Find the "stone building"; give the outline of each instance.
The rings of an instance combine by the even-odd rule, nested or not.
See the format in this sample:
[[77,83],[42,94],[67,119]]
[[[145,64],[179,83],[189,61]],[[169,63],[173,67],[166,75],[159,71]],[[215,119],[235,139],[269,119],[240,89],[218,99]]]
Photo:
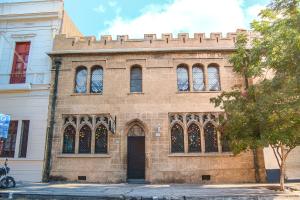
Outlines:
[[53,41],[56,34],[66,34],[69,36],[81,36],[80,32],[76,28],[64,10],[64,0],[0,0],[0,113],[8,114],[11,118],[9,132],[7,138],[0,138],[0,164],[3,164],[6,158],[11,169],[11,175],[18,181],[41,181],[44,162],[44,153],[46,137],[50,81],[50,76],[51,60],[46,54],[52,50]]
[[[195,34],[193,38],[186,34],[179,34],[177,38],[173,38],[171,34],[163,34],[159,40],[156,35],[148,34],[142,39],[130,39],[126,36],[118,36],[116,40],[112,40],[111,36],[102,36],[98,42],[94,37],[74,38],[69,38],[64,35],[56,36],[53,50],[50,54],[53,60],[52,89],[50,101],[55,101],[48,119],[54,118],[51,164],[51,178],[65,178],[69,180],[85,180],[89,182],[114,183],[139,179],[154,183],[232,183],[255,182],[255,172],[252,152],[247,152],[234,156],[222,138],[221,134],[216,128],[219,118],[224,116],[222,111],[214,107],[210,102],[210,98],[218,95],[222,90],[230,90],[233,85],[242,85],[242,79],[232,72],[232,67],[228,61],[228,56],[233,52],[236,33],[228,33],[225,39],[220,33],[212,33],[209,38],[202,34]],[[261,180],[265,180],[265,170],[262,150],[258,154],[259,173]]]

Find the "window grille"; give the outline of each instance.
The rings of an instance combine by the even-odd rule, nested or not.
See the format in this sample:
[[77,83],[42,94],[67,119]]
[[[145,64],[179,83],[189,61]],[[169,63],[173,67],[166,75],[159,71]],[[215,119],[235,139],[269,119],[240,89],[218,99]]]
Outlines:
[[65,128],[63,137],[63,153],[75,153],[75,141],[76,131],[74,127],[75,126],[69,125]]
[[193,90],[196,91],[201,91],[205,90],[204,76],[203,69],[201,66],[193,66],[192,70],[193,78]]
[[131,69],[130,74],[130,92],[142,92],[142,71],[141,67],[137,66],[133,66]]
[[1,137],[0,144],[0,156],[3,157],[14,157],[15,149],[16,140],[18,125],[18,121],[12,120],[10,123],[8,132],[8,136],[6,139],[2,138]]
[[210,122],[209,122],[205,125],[204,129],[205,141],[205,152],[218,152],[218,146],[217,137],[217,133],[214,125]]
[[93,93],[102,93],[103,91],[103,71],[102,67],[98,66],[92,69],[91,77],[91,81],[90,88],[91,86],[90,92]]
[[103,125],[99,125],[96,130],[95,133],[95,153],[107,153],[108,136],[108,132],[106,127]]
[[184,66],[178,66],[177,69],[177,83],[178,91],[189,91],[189,83],[188,68]]
[[222,141],[222,152],[230,152],[231,151],[230,148],[229,142],[227,138],[225,138],[227,137],[222,134],[221,143]]
[[171,152],[174,153],[179,153],[184,152],[184,134],[183,129],[178,123],[174,124],[171,130]]
[[213,91],[219,91],[220,89],[220,82],[219,71],[218,67],[214,66],[208,66],[208,90]]
[[188,127],[188,140],[189,152],[201,152],[201,142],[200,131],[199,126],[193,123]]
[[79,134],[79,153],[91,153],[91,128],[87,125],[85,125],[80,129]]
[[87,89],[86,90],[87,76],[87,69],[84,67],[78,67],[76,71],[75,84],[75,93],[86,93]]

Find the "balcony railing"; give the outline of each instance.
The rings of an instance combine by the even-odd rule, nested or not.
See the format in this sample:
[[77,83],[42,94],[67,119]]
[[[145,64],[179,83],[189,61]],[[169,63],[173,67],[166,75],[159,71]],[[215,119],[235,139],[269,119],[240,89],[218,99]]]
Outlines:
[[24,83],[37,84],[49,84],[50,80],[50,73],[41,72],[38,72],[34,73],[19,74],[15,73],[11,74],[6,74],[0,73],[0,84],[20,84]]

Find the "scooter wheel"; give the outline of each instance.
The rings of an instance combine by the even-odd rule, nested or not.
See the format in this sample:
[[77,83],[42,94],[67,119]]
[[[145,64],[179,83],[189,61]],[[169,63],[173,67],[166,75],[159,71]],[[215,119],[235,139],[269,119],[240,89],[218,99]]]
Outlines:
[[7,176],[7,177],[1,180],[0,185],[1,183],[1,188],[12,188],[16,186],[16,185],[15,181],[13,177]]

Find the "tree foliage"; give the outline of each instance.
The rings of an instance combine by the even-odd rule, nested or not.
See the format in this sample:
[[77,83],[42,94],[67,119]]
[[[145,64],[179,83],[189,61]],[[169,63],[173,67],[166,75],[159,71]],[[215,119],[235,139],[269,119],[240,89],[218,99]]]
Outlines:
[[[281,172],[281,189],[284,189],[284,184],[285,161],[290,151],[300,144],[300,9],[299,5],[300,0],[273,0],[269,6],[261,12],[260,19],[252,23],[253,31],[260,34],[254,39],[250,39],[246,33],[240,33],[237,38],[236,47],[236,52],[231,56],[230,61],[234,67],[234,71],[244,77],[245,83],[245,88],[234,88],[233,91],[225,92],[211,100],[215,105],[224,109],[227,117],[222,123],[221,128],[229,142],[234,154],[249,149],[254,149],[270,145],[273,149]],[[248,85],[249,80],[259,80],[256,84]],[[265,76],[267,71],[272,71],[272,78]]]

